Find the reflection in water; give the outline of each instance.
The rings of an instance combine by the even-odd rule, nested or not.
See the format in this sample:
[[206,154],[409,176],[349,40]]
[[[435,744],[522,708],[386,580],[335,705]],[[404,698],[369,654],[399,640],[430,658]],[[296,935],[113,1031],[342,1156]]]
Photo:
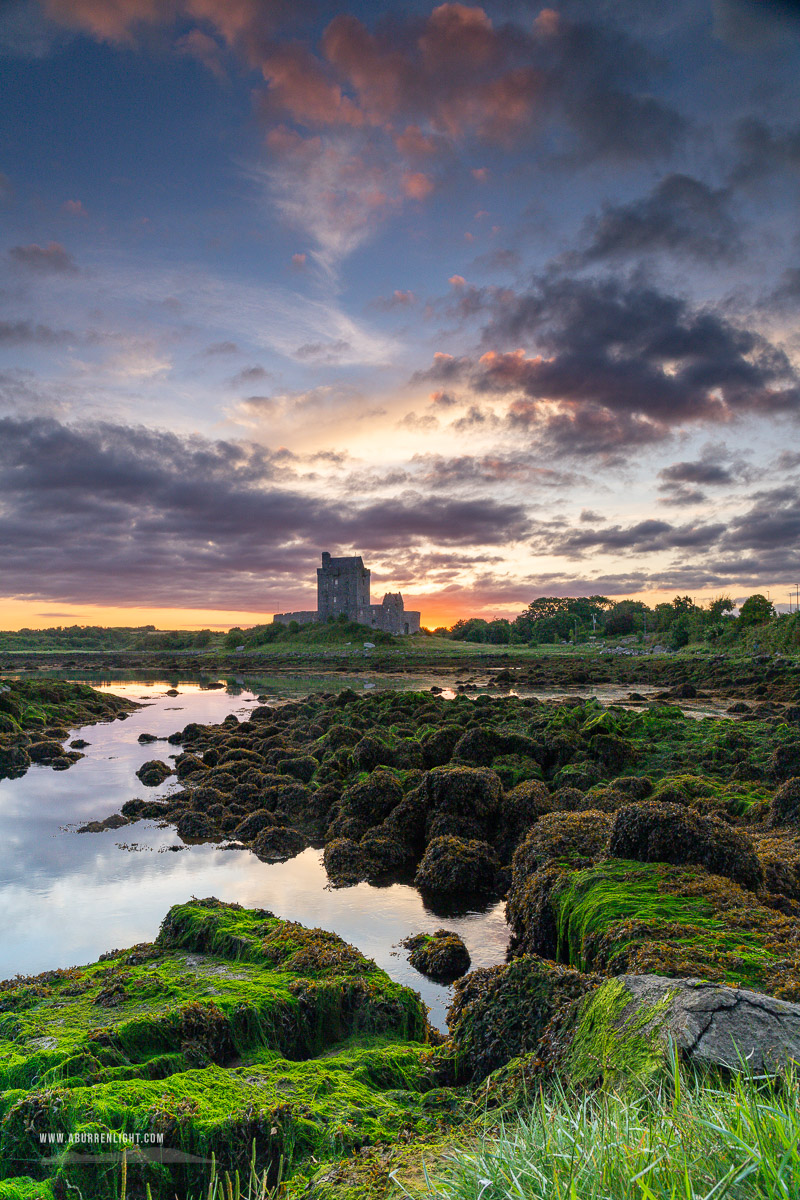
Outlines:
[[[152,939],[169,906],[195,896],[209,896],[271,910],[282,917],[333,930],[373,959],[394,978],[417,989],[431,1008],[431,1017],[441,1029],[451,990],[427,980],[408,966],[406,952],[396,944],[411,932],[436,930],[443,920],[426,908],[417,890],[401,884],[378,889],[365,884],[344,890],[329,890],[319,851],[311,849],[283,864],[263,864],[251,853],[200,845],[172,851],[180,843],[173,828],[161,829],[148,820],[101,834],[76,834],[77,825],[107,816],[133,795],[161,796],[178,786],[174,779],[157,789],[144,789],[134,775],[143,762],[177,752],[166,741],[140,745],[136,739],[144,731],[162,738],[191,721],[219,722],[232,711],[245,720],[254,697],[240,688],[207,692],[196,685],[179,683],[179,696],[166,696],[164,683],[106,683],[115,692],[146,704],[126,720],[85,728],[86,756],[64,773],[36,764],[21,779],[0,781],[0,837],[5,848],[0,871],[0,978],[93,961],[104,951]],[[503,962],[508,934],[501,903],[489,909],[447,919],[447,926],[461,933],[476,967]]]

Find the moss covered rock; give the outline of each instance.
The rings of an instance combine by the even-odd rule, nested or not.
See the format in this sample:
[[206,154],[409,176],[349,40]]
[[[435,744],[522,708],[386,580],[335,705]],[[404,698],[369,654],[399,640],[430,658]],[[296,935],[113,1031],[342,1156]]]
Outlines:
[[[149,1185],[155,1200],[206,1191],[209,1159],[214,1154],[219,1168],[248,1176],[252,1156],[267,1185],[302,1174],[369,1144],[427,1135],[449,1120],[447,1104],[422,1100],[435,1081],[423,1045],[429,1033],[422,1001],[333,934],[278,920],[268,913],[206,899],[170,909],[156,943],[108,953],[99,963],[0,985],[3,1014],[0,1038],[0,1174],[10,1180],[24,1170],[37,1186],[19,1196],[45,1197],[79,1188],[86,1200],[106,1200],[110,1174],[92,1159],[92,1134],[104,1134],[103,1152],[115,1138],[163,1136],[164,1162],[130,1151],[128,1166],[128,1194],[142,1196]],[[84,1139],[89,1157],[74,1154],[66,1138]],[[119,1167],[111,1164],[111,1185],[119,1181]]]
[[492,892],[496,886],[500,864],[494,849],[487,842],[445,836],[434,839],[429,843],[413,881],[420,889],[437,894],[483,895]]
[[471,961],[466,945],[458,934],[444,929],[440,929],[431,934],[425,933],[414,934],[403,940],[402,945],[410,951],[409,962],[414,968],[438,982],[448,984],[465,974],[469,969]]
[[535,1051],[547,1025],[558,1011],[585,995],[601,980],[530,956],[515,958],[510,964],[477,970],[456,982],[453,1001],[447,1017],[457,1078],[476,1082],[514,1058]]
[[763,883],[763,872],[751,840],[747,834],[714,817],[706,817],[687,807],[654,801],[625,806],[619,810],[614,819],[609,842],[609,852],[613,857],[647,862],[692,863],[704,866],[714,874],[723,875],[752,890],[756,889]]

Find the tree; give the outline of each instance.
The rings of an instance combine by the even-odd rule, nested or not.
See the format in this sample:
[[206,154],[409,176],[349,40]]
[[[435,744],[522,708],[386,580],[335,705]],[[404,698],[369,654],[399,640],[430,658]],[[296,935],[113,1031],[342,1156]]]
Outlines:
[[739,613],[739,627],[744,628],[762,624],[774,617],[775,613],[774,606],[763,594],[753,594],[741,605]]
[[723,595],[716,598],[709,602],[708,611],[709,617],[713,620],[719,619],[727,612],[732,612],[734,605],[733,600],[728,596]]

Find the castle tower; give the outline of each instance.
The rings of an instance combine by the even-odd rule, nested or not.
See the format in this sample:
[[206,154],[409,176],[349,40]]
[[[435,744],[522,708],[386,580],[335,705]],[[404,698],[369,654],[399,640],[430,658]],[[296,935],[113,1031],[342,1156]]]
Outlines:
[[360,556],[332,558],[329,552],[322,552],[322,567],[317,568],[318,620],[323,622],[343,614],[352,620],[358,620],[360,610],[370,605],[370,571],[366,569]]

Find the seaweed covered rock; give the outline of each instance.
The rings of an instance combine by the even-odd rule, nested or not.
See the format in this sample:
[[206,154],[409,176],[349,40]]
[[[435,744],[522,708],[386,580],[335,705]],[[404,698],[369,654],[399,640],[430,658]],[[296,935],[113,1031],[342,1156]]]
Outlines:
[[573,867],[583,866],[596,861],[605,853],[613,821],[607,813],[590,810],[578,813],[568,812],[555,812],[543,815],[516,851],[513,860],[513,875],[512,888],[521,886],[533,872],[552,860],[568,858]]
[[301,832],[294,828],[278,825],[265,826],[252,842],[252,849],[257,856],[264,861],[271,862],[283,861],[293,857],[306,848],[307,843],[305,838]]
[[514,947],[518,952],[535,953],[581,969],[609,974],[660,973],[678,977],[696,977],[754,988],[793,1002],[800,1001],[800,952],[796,920],[764,905],[754,894],[701,867],[611,860],[578,871],[553,863],[530,876],[524,892],[509,910]]
[[484,819],[492,817],[498,809],[502,794],[501,781],[495,772],[486,768],[457,766],[435,768],[426,775],[423,786],[429,807],[436,811]]
[[266,809],[259,809],[246,816],[234,829],[234,835],[237,839],[245,842],[254,839],[267,827],[276,825],[275,815]]
[[623,807],[616,814],[610,835],[609,854],[614,857],[645,862],[692,863],[704,866],[712,873],[725,876],[752,890],[758,889],[763,880],[763,873],[752,842],[746,833],[714,817],[706,817],[692,809],[677,805],[649,801]]
[[173,773],[168,764],[160,760],[150,760],[142,765],[136,772],[137,776],[144,785],[150,787],[154,787],[159,786]]
[[476,970],[456,982],[453,1001],[447,1015],[457,1079],[479,1081],[512,1059],[535,1051],[548,1024],[556,1013],[584,996],[601,980],[532,956],[514,958],[509,964]]
[[426,734],[420,741],[424,766],[428,769],[449,763],[453,756],[455,747],[463,732],[461,726],[454,724],[444,724]]
[[785,826],[800,826],[800,775],[786,780],[776,791],[770,804],[769,817],[769,824],[774,827]]
[[354,885],[365,878],[368,869],[364,851],[356,840],[339,836],[326,844],[323,855],[323,862],[330,882],[337,887]]
[[[101,1130],[106,1142],[123,1139],[135,1128],[162,1136],[172,1155],[129,1154],[127,1176],[129,1195],[198,1195],[207,1191],[208,1161],[214,1155],[220,1170],[248,1174],[252,1160],[265,1189],[297,1172],[300,1190],[308,1166],[355,1153],[361,1146],[426,1135],[448,1122],[446,1102],[425,1101],[434,1073],[424,1059],[430,1032],[421,1000],[334,934],[278,920],[271,913],[204,899],[170,909],[156,943],[108,952],[98,963],[5,983],[0,989],[4,1018],[0,1034],[0,1177],[17,1176],[20,1164],[37,1183],[19,1194],[29,1198],[67,1195],[76,1190],[88,1200],[102,1200],[110,1194],[107,1170],[91,1153]],[[70,1136],[89,1149],[76,1155]]]
[[453,758],[479,766],[490,766],[494,757],[502,753],[504,749],[504,739],[499,733],[489,726],[482,725],[465,731],[454,747]]
[[468,971],[471,963],[470,955],[465,944],[459,935],[446,929],[440,929],[431,934],[423,933],[412,935],[403,940],[402,945],[410,951],[409,962],[417,970],[438,982],[448,984],[457,979]]
[[367,831],[361,839],[360,847],[364,857],[364,877],[369,881],[381,881],[406,875],[411,872],[416,864],[416,858],[412,850],[401,840],[388,834],[381,826]]
[[800,1057],[800,1006],[743,988],[733,988],[693,978],[679,979],[649,974],[621,976],[607,981],[586,996],[562,1036],[558,1054],[558,1071],[576,1085],[635,1080],[644,1081],[670,1072],[672,1055],[676,1049],[682,1060],[704,1070],[752,1072],[756,1076],[782,1072]]
[[495,852],[488,843],[477,840],[465,840],[455,837],[444,836],[433,839],[428,845],[414,879],[415,885],[425,891],[442,895],[453,894],[487,894],[494,890],[497,882],[500,864]]
[[181,814],[176,823],[176,831],[183,841],[187,843],[212,840],[219,840],[221,832],[215,819],[207,813],[194,810],[189,810]]
[[369,826],[380,824],[403,798],[403,789],[398,779],[392,772],[385,770],[375,770],[365,779],[355,783],[343,791],[340,804],[341,815],[356,818],[363,821]]

